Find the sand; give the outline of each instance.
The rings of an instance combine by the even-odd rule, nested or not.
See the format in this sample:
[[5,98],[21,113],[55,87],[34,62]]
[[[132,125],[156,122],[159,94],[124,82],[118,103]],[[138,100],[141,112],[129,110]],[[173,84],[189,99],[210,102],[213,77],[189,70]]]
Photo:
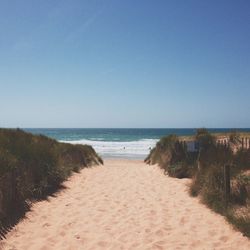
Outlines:
[[105,162],[105,166],[100,166],[82,170],[79,174],[75,174],[64,184],[67,188],[59,192],[56,197],[50,197],[48,201],[37,202],[27,214],[26,218],[19,223],[0,244],[3,249],[22,250],[79,249],[112,249],[116,250],[123,249],[206,249],[250,249],[250,241],[239,232],[232,229],[222,216],[216,214],[199,202],[199,199],[190,197],[187,191],[190,180],[184,179],[180,180],[168,177],[156,166],[149,166],[139,161],[119,160],[110,160]]

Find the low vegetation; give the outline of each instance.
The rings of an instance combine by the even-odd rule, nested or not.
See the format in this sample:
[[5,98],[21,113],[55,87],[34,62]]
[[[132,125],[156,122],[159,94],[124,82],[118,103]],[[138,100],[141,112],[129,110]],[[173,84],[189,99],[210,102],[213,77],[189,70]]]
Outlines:
[[[235,131],[228,135],[229,141],[226,145],[218,144],[216,135],[210,133],[205,129],[198,129],[196,135],[193,139],[199,146],[198,152],[188,152],[186,144],[183,141],[183,136],[181,139],[174,135],[162,138],[151,151],[149,155],[145,160],[148,164],[158,164],[170,176],[180,178],[190,177],[192,180],[190,187],[190,194],[193,196],[199,196],[203,202],[215,211],[220,213],[226,217],[235,227],[242,231],[244,235],[250,237],[250,149],[241,148],[241,144],[240,135]],[[225,185],[224,170],[224,165],[231,165],[231,186],[230,203],[225,202],[225,193],[224,189]]]
[[17,221],[25,212],[29,207],[30,203],[34,200],[46,198],[47,195],[52,193],[58,189],[63,181],[67,179],[73,171],[77,172],[82,168],[94,165],[103,164],[102,160],[96,153],[92,147],[87,145],[73,145],[64,143],[60,143],[55,140],[49,138],[41,135],[33,135],[20,130],[0,129],[0,239],[4,234],[10,225]]
[[182,178],[187,178],[192,176],[196,166],[195,161],[197,153],[188,153],[186,145],[183,143],[181,143],[176,135],[169,135],[169,136],[161,138],[159,142],[157,143],[155,148],[152,149],[149,155],[145,160],[146,163],[151,164],[159,164],[160,167],[164,169],[164,172],[173,177]]

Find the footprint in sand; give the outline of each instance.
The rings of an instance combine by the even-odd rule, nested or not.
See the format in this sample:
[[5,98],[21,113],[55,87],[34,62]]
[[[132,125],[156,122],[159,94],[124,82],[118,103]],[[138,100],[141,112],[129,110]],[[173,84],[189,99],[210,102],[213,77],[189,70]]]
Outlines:
[[106,212],[106,210],[104,209],[99,208],[98,210],[97,208],[97,211],[102,212]]
[[152,215],[156,215],[156,211],[154,210],[150,210],[150,214]]
[[99,241],[98,244],[100,247],[107,247],[108,246],[108,242],[104,241]]
[[149,237],[148,236],[145,240],[145,243],[148,244],[153,242],[153,238]]
[[160,229],[156,231],[155,234],[156,235],[160,237],[163,237],[164,235],[164,234],[163,230]]
[[187,218],[186,217],[182,217],[180,220],[179,224],[181,225],[185,225],[187,221]]
[[126,234],[128,233],[125,233],[121,235],[118,239],[119,241],[124,243],[127,242],[128,235]]
[[196,240],[191,242],[191,247],[196,247],[201,244],[201,241],[200,240]]
[[74,237],[78,240],[81,238],[79,234],[76,234]]
[[47,223],[46,223],[41,226],[43,227],[48,227],[52,225],[48,223]]
[[153,250],[154,249],[164,250],[165,249],[164,245],[167,243],[164,241],[156,241],[158,242],[154,242],[153,246]]
[[64,231],[62,231],[58,234],[63,237],[66,235],[66,232]]
[[47,246],[42,246],[44,247],[40,248],[40,250],[47,250]]
[[217,249],[219,246],[220,248],[221,243],[219,242],[215,242],[217,243],[213,243],[213,247]]
[[209,236],[211,237],[215,235],[215,231],[213,230],[209,230],[211,231],[208,231]]
[[96,223],[99,223],[100,222],[100,218],[95,218],[92,220]]
[[223,236],[219,238],[220,241],[227,242],[229,238],[228,236]]
[[131,245],[131,249],[134,249],[140,245],[139,243],[134,243]]
[[167,231],[171,231],[172,229],[172,227],[170,226],[164,227],[164,230]]

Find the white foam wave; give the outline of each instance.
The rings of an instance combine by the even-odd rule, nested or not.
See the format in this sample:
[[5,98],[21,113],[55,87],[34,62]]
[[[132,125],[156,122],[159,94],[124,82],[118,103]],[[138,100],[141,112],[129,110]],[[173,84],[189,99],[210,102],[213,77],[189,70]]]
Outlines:
[[155,145],[158,140],[156,139],[144,139],[136,141],[131,141],[127,142],[121,141],[97,141],[82,139],[84,140],[64,141],[60,141],[63,142],[74,144],[85,144],[90,145],[95,149],[98,154],[104,157],[136,158],[141,159],[145,158],[145,156],[147,156],[150,151]]

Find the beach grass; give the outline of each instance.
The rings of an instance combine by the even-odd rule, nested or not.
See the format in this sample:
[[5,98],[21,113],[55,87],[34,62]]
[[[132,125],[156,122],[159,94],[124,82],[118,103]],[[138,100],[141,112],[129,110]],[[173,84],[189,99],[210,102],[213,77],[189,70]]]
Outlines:
[[[231,223],[245,235],[250,237],[250,149],[241,148],[241,137],[249,137],[250,133],[238,133],[234,131],[227,133],[211,134],[205,129],[199,129],[194,137],[178,137],[174,135],[161,138],[145,160],[149,164],[158,164],[169,176],[179,178],[188,177],[193,178],[189,190],[191,196],[199,196],[204,203],[213,210],[225,216],[230,223]],[[231,179],[231,191],[229,204],[226,202],[224,189],[225,185],[224,168],[225,165],[230,165]],[[194,140],[198,142],[199,148],[198,152],[189,153],[182,142],[183,141]],[[226,145],[217,144],[217,138],[229,138],[229,143]],[[235,147],[238,150],[234,151]]]
[[87,145],[73,145],[65,143],[61,143],[42,135],[34,135],[23,131],[19,129],[0,129],[0,236],[5,234],[5,228],[14,223],[26,212],[30,204],[34,200],[44,199],[47,195],[52,193],[60,188],[61,183],[69,177],[72,172],[77,172],[82,168],[94,165],[103,164],[102,160],[96,153],[92,147]]

